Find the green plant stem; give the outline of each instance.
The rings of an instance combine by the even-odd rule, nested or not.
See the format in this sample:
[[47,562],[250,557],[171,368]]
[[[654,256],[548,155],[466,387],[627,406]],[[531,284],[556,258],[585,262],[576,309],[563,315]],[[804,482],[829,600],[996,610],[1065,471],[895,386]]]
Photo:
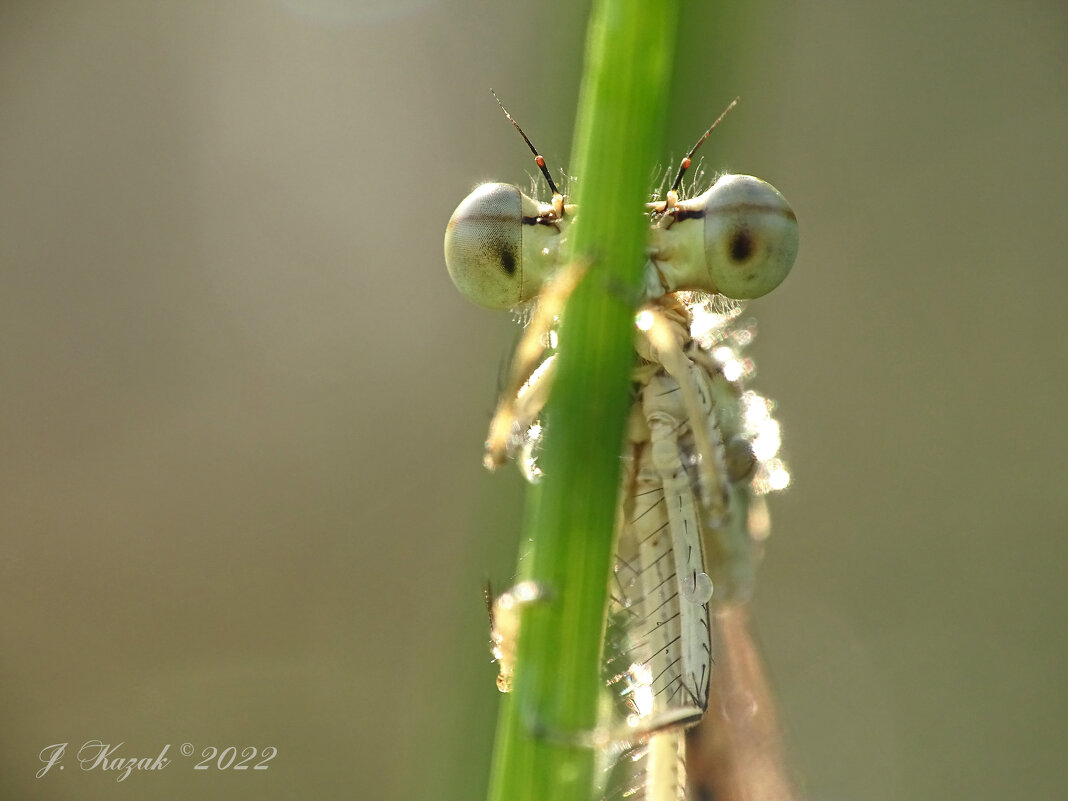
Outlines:
[[585,276],[567,304],[561,327],[557,374],[546,412],[546,442],[539,461],[546,478],[530,495],[525,528],[532,544],[521,563],[521,576],[547,590],[547,598],[523,607],[513,692],[503,700],[489,794],[490,801],[587,801],[592,783],[595,754],[578,740],[595,729],[602,682],[600,668],[608,578],[612,558],[620,476],[620,457],[634,353],[633,318],[643,264],[647,223],[642,211],[665,123],[678,15],[678,1],[597,0],[591,17],[571,169],[576,178],[578,211],[568,242],[570,262],[587,267]]

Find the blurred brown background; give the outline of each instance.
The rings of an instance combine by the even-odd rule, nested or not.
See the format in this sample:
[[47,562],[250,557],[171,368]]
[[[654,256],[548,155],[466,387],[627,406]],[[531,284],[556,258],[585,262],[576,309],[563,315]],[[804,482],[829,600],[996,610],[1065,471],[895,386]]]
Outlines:
[[[481,471],[480,448],[501,366],[517,333],[508,316],[471,308],[450,285],[441,256],[442,231],[455,204],[481,179],[526,183],[530,157],[487,91],[496,88],[554,166],[567,166],[586,12],[584,3],[495,4],[448,2],[8,2],[0,4],[0,781],[2,799],[479,799],[484,793],[497,699],[479,590],[483,579],[509,580],[519,539],[520,479]],[[1068,288],[1068,13],[1063,2],[755,3],[752,18],[687,18],[663,163],[678,157],[736,93],[744,100],[706,149],[707,167],[762,175],[791,199],[802,225],[802,254],[788,283],[749,309],[760,320],[758,387],[778,401],[796,484],[774,502],[775,526],[756,604],[761,638],[779,688],[794,759],[812,800],[1060,798],[1064,794],[1068,706],[1065,630],[1066,470],[1064,294]],[[120,743],[122,756],[153,756],[169,742],[174,765],[125,780],[67,765],[36,780],[41,748],[94,739]],[[195,771],[178,748],[277,746],[267,772]]]

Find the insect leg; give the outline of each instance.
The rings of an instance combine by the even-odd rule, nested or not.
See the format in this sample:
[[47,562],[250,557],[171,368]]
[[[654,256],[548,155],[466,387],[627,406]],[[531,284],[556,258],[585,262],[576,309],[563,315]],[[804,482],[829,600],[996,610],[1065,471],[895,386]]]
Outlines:
[[638,316],[638,325],[652,350],[653,356],[678,385],[686,418],[693,433],[695,448],[699,457],[699,472],[702,501],[713,518],[721,519],[726,512],[728,496],[723,467],[724,459],[722,442],[718,430],[714,431],[709,424],[713,411],[713,402],[707,383],[701,379],[699,367],[692,362],[683,350],[681,342],[689,336],[679,323],[673,322],[660,312],[647,306]]
[[[515,441],[520,419],[518,409],[523,389],[535,374],[546,348],[545,339],[568,298],[585,271],[585,267],[577,264],[564,267],[553,278],[540,296],[536,310],[519,343],[513,356],[508,378],[489,428],[485,448],[484,463],[491,471],[505,462]],[[537,384],[545,384],[536,397],[544,404],[551,383],[551,376],[539,376]],[[523,410],[523,416],[532,420],[541,408],[535,408],[528,402]]]

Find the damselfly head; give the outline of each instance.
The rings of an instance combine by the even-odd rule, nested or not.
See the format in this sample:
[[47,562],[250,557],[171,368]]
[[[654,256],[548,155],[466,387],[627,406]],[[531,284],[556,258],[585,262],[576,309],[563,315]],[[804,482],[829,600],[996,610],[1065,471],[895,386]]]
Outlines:
[[528,197],[512,184],[486,183],[478,187],[460,203],[448,223],[444,244],[446,266],[455,285],[471,302],[491,308],[507,309],[536,297],[558,265],[557,252],[559,242],[569,220],[552,204],[540,203]]
[[540,171],[552,193],[552,203],[546,204],[533,200],[513,185],[489,182],[478,187],[457,207],[448,224],[445,239],[445,257],[448,270],[455,285],[471,301],[490,308],[507,309],[532,299],[539,294],[557,266],[557,249],[563,232],[570,221],[565,206],[565,199],[555,184],[543,158],[520,126],[493,92],[498,105],[528,146]]
[[723,175],[704,193],[688,200],[680,201],[668,210],[653,229],[653,255],[665,292],[684,290],[701,290],[740,300],[761,297],[776,288],[790,272],[797,254],[799,240],[796,216],[786,199],[771,185],[759,179],[744,175]]

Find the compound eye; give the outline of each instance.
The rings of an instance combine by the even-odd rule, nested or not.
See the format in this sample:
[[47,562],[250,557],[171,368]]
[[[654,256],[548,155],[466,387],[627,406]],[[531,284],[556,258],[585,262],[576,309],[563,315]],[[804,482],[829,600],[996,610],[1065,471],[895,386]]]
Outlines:
[[497,183],[487,183],[478,187],[460,203],[448,223],[444,243],[445,260],[450,276],[459,291],[476,304],[497,309],[507,309],[523,301],[523,194],[515,186]]
[[796,216],[784,197],[771,185],[754,177],[741,175],[724,175],[698,200],[704,212],[704,239],[706,264],[711,282],[716,291],[730,298],[749,299],[763,296],[777,287],[790,272],[797,254],[799,239]]

